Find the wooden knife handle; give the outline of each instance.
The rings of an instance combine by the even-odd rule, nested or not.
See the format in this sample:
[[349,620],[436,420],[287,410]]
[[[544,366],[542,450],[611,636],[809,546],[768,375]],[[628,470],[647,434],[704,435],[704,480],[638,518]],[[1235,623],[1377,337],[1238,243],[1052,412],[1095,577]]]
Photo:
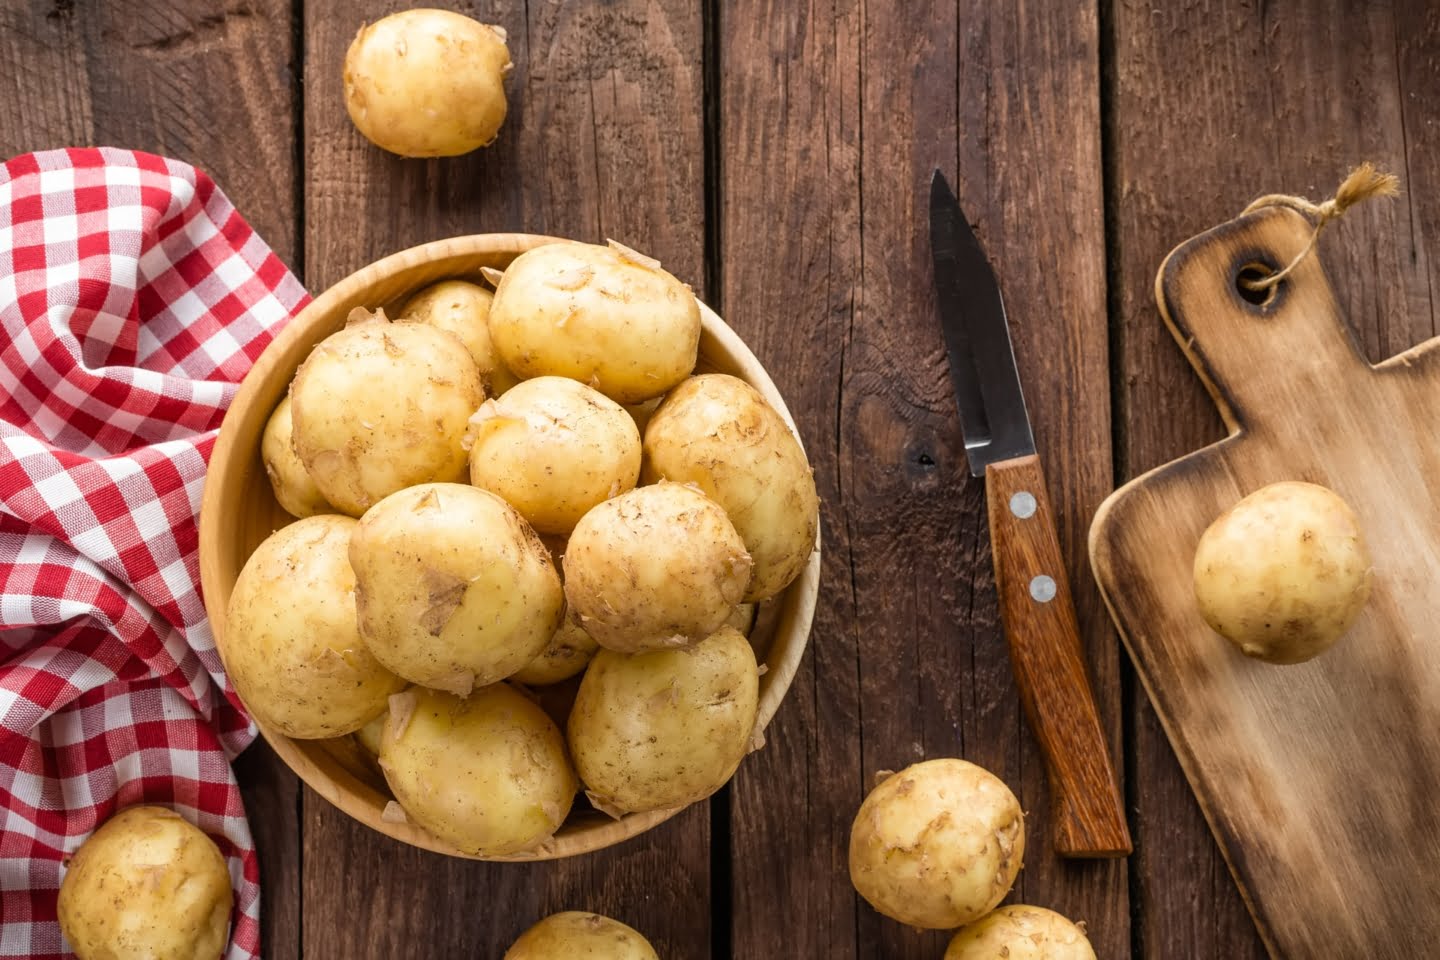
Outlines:
[[986,472],[988,512],[998,596],[1015,678],[1031,731],[1038,740],[1045,758],[1054,814],[1054,849],[1066,857],[1106,857],[1126,855],[1132,850],[1123,805],[1083,657],[1075,611],[1038,456],[1030,455],[988,465]]

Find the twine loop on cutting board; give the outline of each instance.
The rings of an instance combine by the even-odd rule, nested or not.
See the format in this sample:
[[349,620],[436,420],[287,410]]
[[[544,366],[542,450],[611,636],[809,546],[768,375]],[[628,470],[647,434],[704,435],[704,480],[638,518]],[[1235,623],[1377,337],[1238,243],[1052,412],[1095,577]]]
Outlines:
[[1321,232],[1328,223],[1340,217],[1349,207],[1372,197],[1393,197],[1399,194],[1399,181],[1397,176],[1377,170],[1373,164],[1367,161],[1354,169],[1343,181],[1333,197],[1317,204],[1301,197],[1281,194],[1265,195],[1251,202],[1242,213],[1246,214],[1266,206],[1278,206],[1293,209],[1312,219],[1314,226],[1306,246],[1283,268],[1260,278],[1241,278],[1240,284],[1250,291],[1265,291],[1282,281],[1314,250]]

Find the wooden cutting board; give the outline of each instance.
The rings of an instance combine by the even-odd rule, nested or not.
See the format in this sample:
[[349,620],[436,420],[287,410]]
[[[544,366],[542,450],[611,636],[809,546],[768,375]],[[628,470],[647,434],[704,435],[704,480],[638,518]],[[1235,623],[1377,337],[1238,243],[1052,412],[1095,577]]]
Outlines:
[[[1163,318],[1209,390],[1232,434],[1227,439],[1138,478],[1110,496],[1094,518],[1089,542],[1094,573],[1154,706],[1273,956],[1297,958],[1415,958],[1440,956],[1440,338],[1372,367],[1358,353],[1317,258],[1310,255],[1262,305],[1242,297],[1237,277],[1251,264],[1284,265],[1303,249],[1313,227],[1300,213],[1272,206],[1231,221],[1180,246],[1165,260],[1156,282]],[[1300,479],[1330,486],[1357,510],[1376,566],[1372,596],[1360,619],[1333,649],[1307,664],[1279,667],[1247,659],[1203,623],[1192,596],[1192,564],[1198,537],[1218,514],[1266,483]]]

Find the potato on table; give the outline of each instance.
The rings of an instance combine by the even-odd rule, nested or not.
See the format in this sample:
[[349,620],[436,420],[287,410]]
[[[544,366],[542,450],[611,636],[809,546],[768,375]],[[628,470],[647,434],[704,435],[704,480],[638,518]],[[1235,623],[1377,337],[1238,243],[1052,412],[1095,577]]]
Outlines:
[[513,506],[542,534],[568,534],[591,507],[634,487],[639,476],[641,456],[640,436],[631,417],[620,405],[582,383],[562,377],[546,376],[520,382],[499,399],[487,400],[472,418],[468,435],[471,484],[494,492]]
[[1351,626],[1369,599],[1372,571],[1371,560],[1357,516],[1336,493],[1320,485],[1283,481],[1264,487],[1240,501],[1205,530],[1198,544],[1193,568],[1195,596],[1205,622],[1249,656],[1280,665],[1307,661],[1331,647]]
[[293,428],[290,397],[286,395],[273,412],[262,434],[261,453],[263,463],[277,502],[288,513],[298,519],[318,514],[334,512],[334,508],[325,499],[297,456],[292,445]]
[[60,887],[57,909],[60,930],[79,960],[218,960],[226,948],[233,901],[230,872],[216,844],[203,832],[172,810],[156,806],[133,806],[116,813],[83,842],[70,861]]
[[494,294],[478,284],[460,280],[443,280],[421,289],[410,297],[397,312],[397,322],[414,322],[426,324],[457,336],[464,344],[476,363],[487,395],[498,396],[519,382],[499,358],[489,335],[489,313]]
[[647,652],[629,656],[601,649],[584,674],[568,723],[569,742],[576,768],[594,805],[612,815],[681,806],[707,797],[729,780],[752,744],[758,703],[758,670],[751,647],[745,637],[728,625],[692,647]]
[[995,908],[1011,889],[1023,858],[1025,837],[1022,812],[1015,796],[1002,781],[978,766],[959,759],[936,759],[915,764],[879,783],[864,800],[853,823],[849,849],[850,876],[856,891],[880,913],[917,928],[948,929],[972,922]]
[[350,542],[358,522],[348,517],[331,514],[301,519],[277,531],[261,543],[240,570],[228,604],[223,657],[229,676],[245,705],[261,723],[292,738],[329,738],[355,731],[384,710],[388,697],[402,688],[404,682],[380,664],[361,639],[355,607],[356,578],[349,559]]
[[1009,960],[1096,960],[1096,955],[1083,929],[1059,913],[1043,908],[1025,905],[1011,905],[1000,907],[959,931],[951,940],[942,960],[993,960],[1000,957]]
[[422,484],[394,493],[365,512],[351,542],[350,557],[357,579],[356,605],[361,636],[376,659],[406,680],[462,696],[519,671],[539,655],[560,625],[564,601],[560,579],[540,538],[511,506],[490,492],[463,484]]
[[415,9],[394,13],[360,29],[346,53],[343,75],[346,108],[354,124],[367,139],[391,153],[411,157],[455,156],[492,143],[508,114],[503,82],[512,67],[504,30],[447,10]]
[[534,248],[518,256],[502,274],[490,312],[490,334],[507,367],[520,377],[562,376],[583,382],[621,404],[638,404],[665,392],[688,376],[695,366],[702,325],[698,303],[689,288],[660,267],[658,262],[612,242],[609,247],[562,241]]
[[467,466],[463,442],[469,418],[485,399],[478,369],[465,347],[455,336],[423,324],[390,323],[383,314],[357,310],[345,328],[320,341],[300,367],[291,388],[294,451],[326,500],[344,512],[356,517],[388,494],[419,483],[464,480]]
[[625,653],[685,645],[708,637],[727,622],[750,580],[751,563],[743,543],[721,507],[693,488],[670,482],[637,488],[601,504],[585,515],[571,535],[564,558],[565,592],[570,607],[586,631],[603,647]]
[[467,699],[417,687],[393,697],[378,760],[391,791],[408,818],[464,853],[495,857],[535,849],[553,836],[568,816],[577,788],[560,730],[537,704],[504,683],[476,689]]
[[620,922],[598,914],[578,912],[562,912],[547,917],[530,928],[516,940],[501,960],[660,960],[653,947],[640,933]]
[[695,485],[725,510],[753,560],[753,572],[744,599],[754,601],[777,595],[801,573],[815,547],[819,504],[813,474],[795,435],[755,389],[732,375],[708,374],[692,377],[670,392],[651,418],[645,432],[642,482],[649,484],[663,479]]

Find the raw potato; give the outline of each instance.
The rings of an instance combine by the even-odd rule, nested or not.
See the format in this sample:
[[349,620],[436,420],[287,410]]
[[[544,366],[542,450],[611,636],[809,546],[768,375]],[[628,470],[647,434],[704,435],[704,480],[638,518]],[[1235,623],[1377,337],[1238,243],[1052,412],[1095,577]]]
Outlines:
[[497,396],[519,382],[499,358],[490,338],[488,320],[493,295],[490,290],[477,284],[459,280],[444,280],[424,288],[413,295],[398,311],[398,322],[419,322],[447,331],[460,338],[476,363],[488,396]]
[[635,422],[638,430],[643,435],[650,419],[663,400],[663,396],[658,396],[636,404],[627,404],[623,406]]
[[503,82],[512,67],[504,30],[446,10],[415,9],[393,14],[360,29],[347,51],[343,73],[346,109],[355,125],[366,138],[387,151],[406,157],[456,156],[492,143],[507,115],[507,105]]
[[465,699],[417,687],[394,697],[380,751],[380,765],[394,796],[408,817],[441,840],[470,855],[499,856],[538,848],[552,837],[569,813],[578,787],[560,730],[537,704],[504,683],[478,689]]
[[154,806],[131,806],[114,815],[83,842],[70,861],[59,891],[57,908],[59,928],[79,960],[217,960],[225,949],[233,899],[229,869],[216,844],[203,832],[170,809]]
[[361,636],[378,660],[404,679],[461,696],[515,673],[539,655],[560,625],[564,600],[560,579],[541,540],[517,512],[493,493],[463,484],[423,484],[393,494],[371,508],[361,520],[351,541],[350,558],[357,577],[356,605]]
[[319,343],[300,367],[291,388],[294,450],[324,497],[341,511],[357,517],[384,496],[414,484],[464,480],[467,467],[463,442],[468,420],[485,398],[477,367],[462,343],[452,335],[426,325],[390,323],[382,312],[354,311],[347,326]]
[[670,482],[638,488],[600,504],[584,516],[570,537],[564,560],[565,590],[568,604],[588,634],[604,647],[624,653],[680,646],[704,639],[724,625],[749,582],[751,563],[739,536],[721,507],[693,488]]
[[388,697],[402,688],[404,683],[379,663],[362,642],[357,623],[355,598],[356,578],[347,555],[357,523],[353,518],[330,514],[301,519],[275,532],[258,546],[239,573],[228,604],[223,658],[230,677],[247,708],[261,723],[290,737],[306,739],[337,737],[356,730],[383,711]]
[[532,686],[543,686],[561,682],[574,676],[584,670],[600,647],[583,628],[576,617],[567,615],[540,655],[510,677],[513,681]]
[[576,768],[593,804],[612,815],[681,806],[707,797],[729,780],[752,744],[758,700],[758,671],[749,641],[732,627],[725,627],[692,647],[628,655],[601,649],[584,675],[568,723],[569,741]]
[[878,783],[862,803],[852,827],[849,851],[850,876],[856,891],[879,912],[916,928],[949,929],[972,922],[995,908],[1010,890],[1022,862],[1024,850],[1023,814],[1016,798],[1003,782],[979,766],[957,759],[936,759],[916,764]]
[[1010,905],[1001,907],[958,932],[949,944],[942,960],[994,960],[999,957],[1011,960],[1097,960],[1083,928],[1056,912],[1043,908],[1025,905]]
[[320,492],[295,453],[292,444],[291,400],[287,393],[273,412],[263,432],[261,446],[262,461],[277,501],[285,511],[295,517],[300,518],[334,511]]
[[501,960],[660,960],[649,942],[634,929],[613,919],[592,913],[562,912],[547,917],[530,928],[516,940]]
[[734,607],[726,623],[748,637],[755,625],[757,610],[757,605],[752,603],[741,603]]
[[383,712],[376,717],[369,721],[354,733],[355,739],[366,752],[373,757],[378,758],[384,729],[388,720],[388,713]]
[[612,242],[609,247],[569,242],[546,244],[523,253],[510,264],[500,280],[490,314],[490,334],[506,365],[522,379],[555,374],[583,382],[622,404],[637,404],[666,392],[688,376],[696,364],[701,324],[699,305],[689,288],[659,266],[658,262]]
[[690,378],[669,394],[651,419],[644,434],[643,484],[663,479],[694,484],[724,508],[753,558],[753,575],[744,597],[748,602],[776,596],[801,573],[816,545],[819,504],[813,474],[797,439],[778,414],[752,386],[733,376],[709,374]]
[[500,398],[486,401],[472,418],[468,441],[471,482],[506,499],[541,533],[568,534],[591,507],[635,487],[640,468],[641,442],[633,420],[620,405],[576,380],[547,376],[521,382]]
[[1307,661],[1329,648],[1353,623],[1368,600],[1371,584],[1371,559],[1356,515],[1338,495],[1323,486],[1298,482],[1274,483],[1248,495],[1216,520],[1200,538],[1194,562],[1194,587],[1199,609],[1206,622],[1248,656],[1280,665]]

